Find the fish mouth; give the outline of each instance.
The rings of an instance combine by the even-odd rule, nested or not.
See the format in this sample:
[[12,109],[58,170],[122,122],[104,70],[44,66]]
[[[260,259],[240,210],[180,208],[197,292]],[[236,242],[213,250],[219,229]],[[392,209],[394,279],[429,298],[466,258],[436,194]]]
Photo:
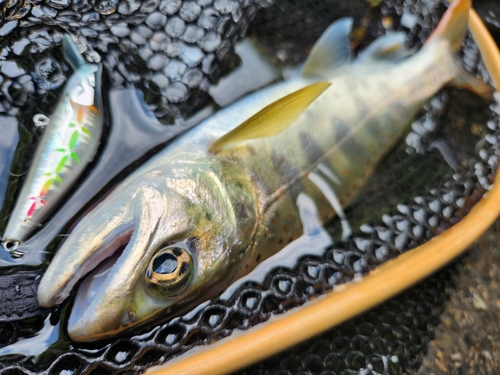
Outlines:
[[66,300],[77,283],[98,268],[104,263],[109,263],[109,259],[114,259],[115,263],[118,258],[116,254],[121,255],[125,247],[130,241],[133,231],[131,227],[124,230],[111,241],[108,241],[109,245],[101,247],[95,251],[78,267],[74,267],[75,271],[72,276],[58,288],[53,288],[55,280],[50,280],[53,278],[47,277],[42,278],[38,293],[38,300],[41,307],[51,307],[60,304]]
[[85,319],[85,316],[92,312],[90,308],[98,296],[102,295],[106,286],[106,282],[110,276],[114,267],[118,262],[130,240],[131,233],[118,239],[112,246],[102,253],[107,255],[100,257],[101,261],[80,278],[81,282],[77,290],[72,309],[68,322],[68,330],[73,337],[72,332],[82,330],[79,328]]

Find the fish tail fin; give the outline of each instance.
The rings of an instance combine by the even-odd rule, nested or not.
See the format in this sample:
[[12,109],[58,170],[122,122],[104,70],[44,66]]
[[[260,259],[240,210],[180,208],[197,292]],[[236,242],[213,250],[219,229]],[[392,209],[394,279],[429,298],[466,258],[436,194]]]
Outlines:
[[438,25],[426,42],[426,44],[438,39],[444,39],[448,41],[453,51],[456,51],[460,49],[467,27],[469,12],[471,5],[471,0],[454,0],[446,11]]
[[[445,13],[438,25],[424,45],[428,45],[435,41],[441,40],[446,40],[449,44],[451,54],[459,50],[466,32],[470,8],[471,8],[471,0],[454,0]],[[485,83],[468,72],[462,67],[457,58],[452,58],[453,63],[456,67],[457,75],[448,83],[453,86],[466,89],[480,96],[489,100],[493,100],[493,95],[496,90],[490,85]]]

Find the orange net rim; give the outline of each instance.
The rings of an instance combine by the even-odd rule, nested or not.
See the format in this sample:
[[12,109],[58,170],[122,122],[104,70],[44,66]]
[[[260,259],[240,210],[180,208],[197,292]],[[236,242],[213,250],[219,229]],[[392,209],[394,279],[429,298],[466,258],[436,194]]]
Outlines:
[[[237,370],[291,347],[339,324],[387,300],[438,270],[462,253],[492,225],[500,213],[500,174],[497,173],[491,189],[462,220],[446,231],[420,246],[415,248],[380,266],[358,282],[344,285],[320,297],[282,315],[274,316],[269,320],[245,331],[236,331],[230,336],[208,346],[195,348],[163,365],[148,369],[147,374],[162,375],[223,374]],[[495,86],[500,88],[500,53],[493,39],[475,11],[470,10],[469,28],[479,48],[481,55]]]

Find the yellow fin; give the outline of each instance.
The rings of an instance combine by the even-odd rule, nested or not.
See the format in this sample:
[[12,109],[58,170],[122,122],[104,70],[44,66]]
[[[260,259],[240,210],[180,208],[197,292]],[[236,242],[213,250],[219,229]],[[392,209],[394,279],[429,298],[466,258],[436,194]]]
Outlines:
[[310,104],[330,86],[330,83],[324,82],[319,82],[308,86],[284,97],[274,102],[266,107],[220,138],[212,144],[209,151],[215,153],[230,145],[252,139],[270,137],[278,134],[288,127],[307,109]]

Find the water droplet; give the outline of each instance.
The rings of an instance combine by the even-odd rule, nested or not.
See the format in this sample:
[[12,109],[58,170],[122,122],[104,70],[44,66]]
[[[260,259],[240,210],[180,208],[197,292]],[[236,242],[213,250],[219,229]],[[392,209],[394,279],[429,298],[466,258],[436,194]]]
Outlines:
[[220,14],[215,9],[211,8],[207,8],[202,11],[197,23],[200,27],[202,27],[206,29],[211,29],[215,28],[219,20]]
[[149,67],[153,70],[157,71],[162,69],[166,66],[169,61],[169,59],[166,55],[159,53],[158,53],[152,56],[147,63],[148,67]]
[[95,8],[99,14],[106,15],[112,14],[116,11],[118,3],[118,0],[104,0],[97,4]]
[[127,326],[131,323],[136,319],[136,314],[132,311],[128,311],[124,313],[121,318],[121,323],[123,326]]
[[125,22],[122,22],[111,26],[110,30],[112,34],[120,38],[122,38],[127,36],[130,34],[130,30]]
[[174,37],[178,37],[182,35],[185,30],[186,26],[184,21],[180,18],[176,16],[169,19],[167,23],[165,30],[169,36]]
[[188,89],[187,88],[183,83],[179,82],[174,83],[168,87],[165,94],[168,100],[173,103],[178,103],[186,99],[188,93]]
[[150,13],[154,11],[158,6],[160,2],[159,0],[147,0],[142,4],[140,8],[140,12],[145,13]]
[[180,8],[183,1],[179,0],[162,0],[160,4],[159,9],[160,11],[169,15],[176,13]]
[[215,32],[210,30],[200,42],[200,47],[206,52],[212,52],[214,51],[220,46],[221,42],[221,36]]
[[204,35],[205,33],[204,29],[194,25],[189,25],[183,35],[183,40],[186,42],[191,43],[195,43],[199,41]]
[[214,4],[214,8],[222,14],[227,14],[231,12],[234,4],[232,0],[216,0]]
[[67,8],[70,4],[70,0],[49,0],[45,3],[51,7],[58,9],[63,9]]
[[182,19],[183,19],[187,22],[191,22],[195,20],[199,15],[201,11],[201,7],[199,5],[192,1],[187,1],[183,3],[179,13]]
[[191,68],[186,71],[182,78],[182,82],[183,82],[190,88],[194,88],[198,87],[201,83],[203,78],[203,73],[198,69]]
[[152,13],[148,16],[146,20],[146,24],[152,28],[153,30],[157,30],[163,27],[167,22],[167,16],[157,11]]
[[181,57],[184,62],[189,66],[194,66],[199,64],[202,60],[204,56],[204,54],[201,50],[200,48],[196,47],[189,46],[187,47],[186,47]]
[[172,59],[167,65],[164,70],[164,72],[170,79],[175,81],[180,79],[183,74],[187,68],[185,64],[176,59]]

